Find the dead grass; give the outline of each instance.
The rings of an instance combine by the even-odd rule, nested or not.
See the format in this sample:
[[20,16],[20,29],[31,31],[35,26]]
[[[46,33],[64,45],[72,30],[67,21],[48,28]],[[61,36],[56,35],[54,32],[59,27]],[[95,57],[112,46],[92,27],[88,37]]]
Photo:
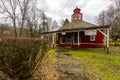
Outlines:
[[33,78],[31,79],[34,80],[58,80],[60,76],[65,75],[59,71],[55,68],[56,60],[54,58],[54,51],[55,51],[53,48],[51,51],[50,49],[48,53],[43,60],[41,65],[35,73]]

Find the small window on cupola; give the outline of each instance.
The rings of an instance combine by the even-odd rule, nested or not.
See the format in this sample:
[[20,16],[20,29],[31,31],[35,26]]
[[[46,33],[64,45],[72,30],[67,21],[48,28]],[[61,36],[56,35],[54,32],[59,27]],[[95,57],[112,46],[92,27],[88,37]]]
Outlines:
[[81,19],[81,15],[79,13],[78,18],[80,21]]
[[77,15],[75,15],[74,18],[74,20],[77,20]]

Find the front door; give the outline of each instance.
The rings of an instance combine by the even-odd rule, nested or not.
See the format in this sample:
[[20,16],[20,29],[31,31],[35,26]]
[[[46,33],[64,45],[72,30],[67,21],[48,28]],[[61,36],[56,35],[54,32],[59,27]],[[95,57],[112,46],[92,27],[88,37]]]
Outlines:
[[72,46],[72,33],[67,33],[66,35],[67,37],[66,42],[66,46]]

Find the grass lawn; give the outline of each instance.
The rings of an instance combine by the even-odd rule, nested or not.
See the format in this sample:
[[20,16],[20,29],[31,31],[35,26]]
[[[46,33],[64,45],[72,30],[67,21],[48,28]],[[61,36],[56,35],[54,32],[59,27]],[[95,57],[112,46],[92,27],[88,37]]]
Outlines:
[[74,49],[66,49],[70,52],[69,53],[73,55],[73,57],[75,57],[80,60],[82,65],[85,66],[85,72],[86,76],[87,76],[93,80],[97,80],[94,78],[98,78],[100,80],[120,80],[120,47],[111,47],[110,49],[110,53],[108,54],[104,52],[103,48],[83,49],[76,50]]
[[[110,44],[111,46],[115,45],[115,40],[114,42],[111,38],[110,40]],[[116,45],[120,45],[120,40],[119,38],[116,42]]]

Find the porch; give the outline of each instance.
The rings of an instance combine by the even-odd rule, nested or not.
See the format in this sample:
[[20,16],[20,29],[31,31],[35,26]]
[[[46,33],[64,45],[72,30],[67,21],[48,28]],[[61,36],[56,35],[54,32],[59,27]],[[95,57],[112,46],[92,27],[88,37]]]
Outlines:
[[80,45],[81,35],[80,37],[80,32],[71,32],[67,33],[63,32],[64,33],[58,33],[58,39],[57,40],[59,41],[57,41],[59,45],[64,45],[66,47],[70,47],[74,45],[78,45],[76,46]]
[[101,33],[95,30],[90,30],[92,31],[84,31],[70,32],[65,32],[59,33],[58,32],[56,41],[59,46],[64,47],[81,48],[88,48],[92,47],[90,48],[97,47],[102,47],[103,45],[103,36],[100,34]]

